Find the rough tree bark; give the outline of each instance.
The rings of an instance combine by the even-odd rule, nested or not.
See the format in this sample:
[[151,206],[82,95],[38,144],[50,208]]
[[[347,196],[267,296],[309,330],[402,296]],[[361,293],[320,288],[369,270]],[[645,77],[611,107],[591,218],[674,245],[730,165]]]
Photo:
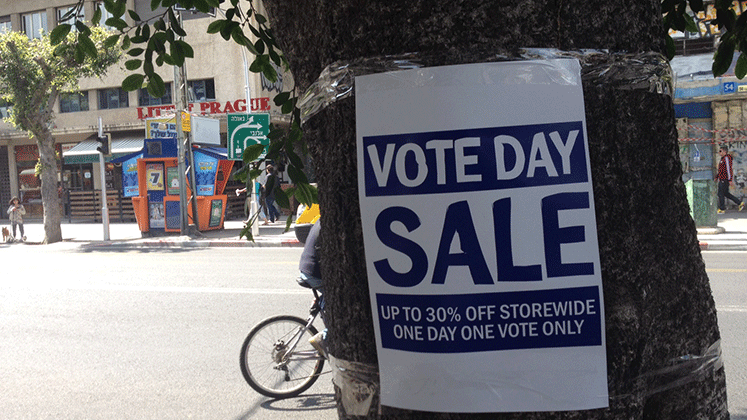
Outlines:
[[[725,380],[723,368],[688,383],[655,393],[649,379],[669,384],[673,378],[645,376],[668,365],[671,359],[684,355],[699,355],[719,339],[715,307],[700,253],[695,227],[690,217],[682,181],[671,97],[642,90],[623,90],[587,79],[583,80],[605,303],[610,408],[583,412],[464,415],[427,413],[402,410],[373,411],[365,418],[420,419],[727,419]],[[627,52],[664,51],[659,0],[612,2],[602,0],[532,1],[487,1],[473,0],[388,2],[383,0],[264,0],[276,35],[290,63],[296,83],[304,90],[316,79],[323,68],[334,61],[412,52],[419,52],[429,66],[486,61],[493,54],[513,54],[518,47],[543,47],[563,49],[598,48]],[[357,186],[354,100],[346,99],[326,108],[306,124],[305,133],[316,168],[323,222],[323,259],[328,303],[331,353],[342,359],[373,364],[377,363],[364,260]],[[340,418],[349,418],[341,409]]]

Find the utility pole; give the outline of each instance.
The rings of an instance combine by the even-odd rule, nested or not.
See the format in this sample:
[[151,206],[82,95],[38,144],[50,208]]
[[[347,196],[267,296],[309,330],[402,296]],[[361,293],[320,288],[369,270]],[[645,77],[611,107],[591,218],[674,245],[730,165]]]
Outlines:
[[[109,216],[107,202],[106,175],[106,171],[104,155],[102,152],[99,152],[100,173],[101,187],[101,194],[102,206],[101,210],[103,230],[103,241],[110,241],[109,220]],[[100,141],[104,138],[102,117],[98,117],[98,137]],[[111,147],[111,143],[107,146]]]
[[[246,107],[246,113],[251,115],[251,92],[249,76],[249,66],[247,62],[246,48],[241,46],[244,68],[245,87]],[[256,183],[254,179],[250,179],[250,187],[246,189],[250,200],[250,217],[253,215],[258,213],[259,209],[256,192]],[[258,218],[251,226],[251,232],[253,237],[259,236]]]
[[[198,212],[196,198],[196,189],[194,169],[195,164],[192,150],[191,139],[189,135],[185,135],[182,124],[182,112],[188,109],[187,83],[186,70],[184,65],[180,66],[174,66],[174,71],[175,107],[176,115],[175,119],[177,134],[178,171],[180,190],[180,230],[182,235],[188,235],[199,230],[198,219]],[[194,226],[190,226],[189,222],[188,207],[188,201],[192,201],[192,213]],[[191,195],[187,198],[186,185],[187,171],[189,171],[191,190]],[[177,10],[176,11],[180,26],[182,21],[181,11]],[[186,165],[187,159],[190,164],[188,169]]]

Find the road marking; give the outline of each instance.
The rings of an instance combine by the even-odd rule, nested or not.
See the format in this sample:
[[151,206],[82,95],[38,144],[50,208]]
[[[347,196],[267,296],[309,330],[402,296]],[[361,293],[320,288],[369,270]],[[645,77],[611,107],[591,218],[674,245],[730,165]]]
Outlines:
[[47,283],[39,284],[28,284],[18,287],[11,287],[14,289],[30,289],[61,290],[90,291],[110,291],[133,292],[177,293],[231,294],[253,294],[276,295],[303,295],[310,294],[310,291],[300,286],[296,289],[267,289],[208,287],[159,286],[137,285],[86,285],[64,284],[51,284]]
[[717,311],[722,312],[747,312],[747,306],[741,305],[725,305],[721,306],[716,306]]

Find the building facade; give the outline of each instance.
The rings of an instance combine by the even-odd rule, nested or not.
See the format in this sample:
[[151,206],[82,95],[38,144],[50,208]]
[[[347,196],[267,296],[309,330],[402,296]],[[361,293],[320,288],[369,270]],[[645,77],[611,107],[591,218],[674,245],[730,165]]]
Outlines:
[[[95,141],[100,117],[104,132],[111,134],[113,158],[142,149],[147,119],[173,114],[176,100],[173,91],[174,69],[168,65],[157,69],[167,85],[167,92],[162,98],[152,98],[145,89],[125,93],[120,84],[130,73],[124,67],[123,63],[111,67],[103,78],[80,79],[78,93],[61,95],[54,106],[55,122],[53,133],[60,157],[60,192],[68,198],[69,192],[101,190],[101,171],[105,170],[106,190],[121,191],[120,171],[116,164],[107,162],[101,169]],[[199,13],[184,11],[182,15],[184,27],[188,35],[185,39],[193,48],[195,57],[185,62],[189,90],[190,114],[219,120],[221,146],[226,147],[227,113],[268,112],[273,123],[281,123],[285,120],[271,99],[278,93],[291,87],[292,83],[288,74],[282,74],[277,82],[271,84],[262,76],[244,71],[254,59],[244,48],[219,36],[207,34],[207,26],[221,16]],[[42,215],[39,179],[33,174],[38,155],[35,139],[0,120],[0,203],[7,203],[12,196],[20,197],[32,217]],[[39,37],[40,31],[51,32],[65,14],[77,3],[73,0],[0,0],[0,31],[20,31],[31,37]],[[150,0],[127,0],[128,9],[134,9],[143,20],[163,12],[150,10]],[[95,9],[95,1],[85,0],[83,12],[73,19],[89,20]],[[4,118],[12,109],[12,104],[0,102],[0,113]]]

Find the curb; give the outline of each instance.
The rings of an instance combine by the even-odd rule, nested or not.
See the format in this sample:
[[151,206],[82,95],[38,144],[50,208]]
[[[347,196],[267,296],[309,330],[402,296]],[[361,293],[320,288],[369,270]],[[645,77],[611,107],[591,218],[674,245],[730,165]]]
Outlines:
[[241,247],[256,248],[303,247],[302,243],[295,239],[282,239],[284,240],[264,241],[208,241],[204,240],[188,241],[154,241],[120,242],[116,241],[108,242],[99,241],[80,244],[82,248],[94,250],[117,249],[172,249],[183,248],[188,249],[211,248],[243,248]]
[[716,241],[710,242],[704,241],[700,241],[699,243],[701,251],[747,251],[747,242],[741,241],[727,242],[729,241]]

